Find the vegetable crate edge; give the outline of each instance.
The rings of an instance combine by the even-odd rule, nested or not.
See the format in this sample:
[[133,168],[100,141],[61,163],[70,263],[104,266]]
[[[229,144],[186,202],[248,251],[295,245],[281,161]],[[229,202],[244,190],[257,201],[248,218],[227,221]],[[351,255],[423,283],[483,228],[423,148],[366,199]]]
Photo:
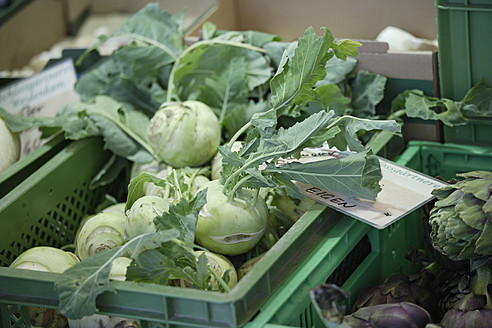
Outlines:
[[[414,272],[415,267],[401,255],[406,251],[405,246],[425,247],[423,238],[422,223],[423,210],[419,209],[408,215],[400,221],[379,232],[373,230],[367,231],[366,254],[368,245],[374,247],[369,254],[355,269],[351,274],[339,279],[344,265],[337,267],[335,272],[330,264],[330,253],[325,251],[331,242],[330,238],[324,239],[304,263],[302,267],[289,277],[288,281],[269,299],[255,319],[244,328],[262,327],[267,328],[291,328],[295,327],[310,328],[320,328],[325,327],[318,315],[309,297],[309,290],[323,283],[335,283],[350,294],[347,303],[347,308],[350,309],[358,294],[366,287],[380,283],[391,273],[399,272],[409,274]],[[439,175],[446,179],[454,178],[456,173],[478,170],[492,170],[492,148],[457,144],[420,141],[410,141],[405,150],[396,158],[397,163],[426,174],[435,176]],[[352,252],[364,252],[364,245],[355,246]]]
[[[47,245],[58,247],[73,242],[79,222],[105,198],[105,188],[91,190],[90,182],[111,157],[110,151],[102,151],[103,143],[100,138],[89,138],[72,142],[0,199],[0,230],[3,236],[0,241],[0,305],[1,327],[30,327],[28,307],[56,309],[59,300],[52,286],[58,274],[46,272],[14,269],[6,267],[23,251],[34,246]],[[97,305],[101,313],[137,319],[142,327],[239,327],[250,321],[267,300],[290,276],[326,236],[331,237],[332,268],[349,267],[350,260],[358,263],[358,254],[352,253],[348,261],[344,261],[354,246],[361,241],[370,227],[319,205],[315,206],[287,231],[285,235],[229,293],[223,294],[184,288],[129,282],[113,281],[117,293],[105,293],[98,298]]]

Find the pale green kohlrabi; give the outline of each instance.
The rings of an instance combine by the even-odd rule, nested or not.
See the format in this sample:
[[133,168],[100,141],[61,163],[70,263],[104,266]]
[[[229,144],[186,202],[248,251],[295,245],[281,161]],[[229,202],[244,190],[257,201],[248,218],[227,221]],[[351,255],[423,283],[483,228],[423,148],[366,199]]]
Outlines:
[[[68,322],[70,328],[98,328],[102,327],[115,328],[138,328],[139,326],[138,322],[132,319],[100,314],[95,314],[91,316],[86,316],[81,319],[69,319]],[[124,281],[127,269],[131,262],[131,259],[126,257],[118,257],[111,263],[110,279]]]
[[0,149],[2,156],[0,156],[0,173],[19,159],[21,150],[20,139],[18,133],[13,133],[7,126],[2,118],[0,116]]
[[201,210],[197,222],[195,235],[197,243],[211,251],[226,255],[236,255],[244,253],[251,249],[261,240],[266,228],[268,217],[268,208],[266,203],[261,196],[255,197],[253,191],[246,189],[239,190],[234,198],[230,199],[223,192],[223,185],[217,180],[212,180],[203,187],[207,189],[207,201]]
[[110,249],[122,245],[124,240],[124,234],[126,217],[123,213],[105,212],[101,212],[86,219],[79,231],[76,237],[76,253],[81,260],[82,260],[106,249]]
[[[227,275],[227,286],[230,290],[236,285],[238,281],[237,272],[233,264],[225,256],[211,252],[195,251],[198,258],[203,252],[206,255],[209,267],[221,278]],[[219,288],[217,280],[214,276],[212,276],[210,282],[215,288]]]
[[161,216],[163,212],[167,212],[169,208],[169,201],[158,196],[150,195],[140,197],[140,198],[135,201],[127,212],[126,216],[125,231],[125,237],[129,239],[142,234],[150,232],[155,232],[156,228],[153,221],[156,216]]
[[[227,279],[227,287],[230,291],[238,282],[238,277],[237,272],[234,266],[230,260],[226,257],[220,254],[208,251],[197,250],[195,253],[197,259],[204,253],[207,259],[207,264],[210,270],[211,270],[215,273],[210,275],[210,279],[209,283],[214,290],[220,289],[220,284],[215,275],[216,275],[225,282]],[[184,288],[189,288],[193,287],[192,282],[187,279],[179,279],[179,281],[177,280],[172,283],[173,285],[177,285]]]
[[219,121],[210,107],[203,103],[192,100],[182,102],[164,103],[151,119],[147,132],[148,141],[161,160],[174,167],[199,166],[210,161],[217,151],[221,138],[221,127]]
[[[62,250],[54,247],[44,246],[38,246],[27,250],[18,256],[10,266],[12,268],[49,272],[61,273],[75,264],[79,262],[79,260],[75,254],[71,252]],[[30,322],[33,327],[65,328],[67,325],[67,319],[56,309],[52,309],[30,306],[29,308]]]

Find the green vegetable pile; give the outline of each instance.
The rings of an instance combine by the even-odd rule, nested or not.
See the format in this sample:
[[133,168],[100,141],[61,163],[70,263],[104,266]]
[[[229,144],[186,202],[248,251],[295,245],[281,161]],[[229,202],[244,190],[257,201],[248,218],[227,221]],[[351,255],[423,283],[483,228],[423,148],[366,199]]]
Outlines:
[[[184,14],[174,16],[150,3],[127,21],[109,37],[126,37],[131,41],[84,73],[75,86],[83,102],[67,105],[54,117],[25,117],[12,115],[0,108],[0,114],[13,132],[40,126],[45,136],[61,133],[73,140],[95,136],[102,137],[105,146],[114,156],[91,183],[93,188],[110,184],[131,164],[131,174],[125,199],[113,199],[113,207],[104,206],[83,221],[78,230],[73,251],[80,261],[63,270],[54,287],[59,296],[59,311],[71,321],[93,316],[97,312],[96,297],[107,291],[115,291],[111,273],[117,259],[127,258],[125,280],[222,292],[230,290],[251,267],[314,203],[302,197],[294,181],[299,181],[353,197],[375,200],[380,190],[381,171],[379,161],[363,138],[372,132],[400,133],[400,124],[393,120],[379,120],[374,109],[382,99],[385,77],[362,71],[351,75],[360,43],[349,40],[336,40],[328,29],[323,28],[319,37],[311,26],[296,42],[282,42],[277,36],[253,31],[219,31],[210,23],[204,24],[200,40],[191,44],[185,43]],[[309,163],[298,161],[302,149],[324,145],[340,150],[340,157]],[[96,49],[96,45],[79,59],[80,64]]]
[[381,284],[368,287],[360,293],[352,307],[352,314],[345,314],[344,302],[348,294],[335,285],[323,285],[313,288],[310,292],[311,299],[327,327],[385,327],[389,326],[458,328],[479,327],[492,327],[492,253],[490,228],[492,223],[492,171],[475,171],[460,174],[446,186],[432,191],[437,199],[424,219],[428,228],[429,252],[423,250],[411,249],[406,257],[422,267],[414,274],[395,273],[389,276]]

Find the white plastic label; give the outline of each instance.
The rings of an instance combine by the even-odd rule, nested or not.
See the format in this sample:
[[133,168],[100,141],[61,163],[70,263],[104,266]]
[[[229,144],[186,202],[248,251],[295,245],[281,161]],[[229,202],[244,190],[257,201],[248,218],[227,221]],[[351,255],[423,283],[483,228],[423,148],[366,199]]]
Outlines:
[[[382,229],[395,222],[434,198],[431,193],[433,189],[444,187],[446,183],[388,160],[378,157],[383,177],[380,183],[382,190],[377,196],[376,201],[361,199],[353,199],[344,195],[303,183],[295,182],[299,189],[305,196],[370,225],[378,229]],[[327,159],[337,157],[338,150],[320,147],[307,149],[301,154],[303,161]]]

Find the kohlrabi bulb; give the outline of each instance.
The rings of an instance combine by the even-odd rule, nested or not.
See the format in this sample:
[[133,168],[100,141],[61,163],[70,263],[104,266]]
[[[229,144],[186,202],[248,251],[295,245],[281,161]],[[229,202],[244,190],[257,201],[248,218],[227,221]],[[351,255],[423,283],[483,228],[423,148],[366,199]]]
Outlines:
[[174,167],[197,166],[204,164],[210,160],[215,154],[220,143],[221,135],[221,127],[219,122],[213,111],[206,104],[192,100],[187,101],[172,103],[164,103],[154,115],[149,124],[147,131],[147,136],[150,144],[162,161]]
[[11,131],[7,126],[2,118],[0,116],[0,151],[2,152],[2,156],[0,158],[0,172],[4,170],[18,160],[20,156],[21,148],[19,134]]
[[[78,256],[71,252],[62,250],[58,248],[46,246],[38,246],[27,250],[20,254],[10,265],[11,268],[24,269],[38,271],[61,273],[79,262]],[[39,327],[62,328],[67,327],[68,322],[67,318],[60,313],[57,309],[52,309],[40,307],[28,306],[31,327]]]
[[[195,251],[198,258],[203,252],[206,255],[209,267],[216,272],[219,277],[223,278],[224,274],[228,271],[228,280],[227,285],[230,290],[237,284],[238,278],[236,270],[233,264],[223,255],[211,252]],[[219,288],[219,284],[214,276],[212,276],[210,282],[215,288]]]
[[38,246],[27,250],[20,254],[9,267],[15,268],[49,272],[61,273],[73,265],[79,262],[79,260],[75,254],[71,252],[62,250],[58,248],[46,246]]
[[127,217],[125,227],[125,236],[130,239],[141,234],[157,231],[153,221],[155,217],[160,216],[169,209],[169,201],[160,197],[151,195],[141,197],[135,201],[127,212]]
[[122,245],[124,240],[124,233],[126,218],[125,214],[110,212],[101,212],[88,218],[80,228],[76,238],[76,253],[79,257],[82,260],[99,252],[106,249],[110,249]]
[[130,258],[121,256],[119,257],[118,257],[112,261],[110,275],[110,279],[122,281],[126,280],[126,275],[127,269],[130,264],[132,261]]
[[226,255],[236,255],[244,253],[253,248],[261,239],[265,231],[268,218],[268,210],[267,205],[263,198],[259,196],[255,199],[253,192],[245,189],[238,191],[236,197],[231,200],[222,192],[223,185],[217,180],[212,180],[203,187],[207,188],[207,199],[206,203],[200,211],[196,227],[195,235],[197,243],[211,251]]

